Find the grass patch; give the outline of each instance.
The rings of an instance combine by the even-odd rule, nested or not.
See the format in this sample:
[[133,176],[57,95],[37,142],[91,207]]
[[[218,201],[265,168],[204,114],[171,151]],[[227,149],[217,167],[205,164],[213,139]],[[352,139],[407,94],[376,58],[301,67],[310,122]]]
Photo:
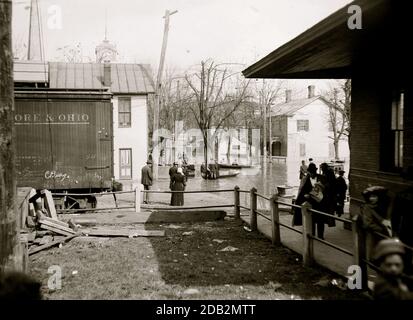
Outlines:
[[[360,299],[362,295],[351,291],[342,291],[335,287],[321,287],[314,284],[321,279],[338,277],[323,268],[303,268],[300,256],[281,246],[274,247],[265,237],[257,233],[244,231],[242,221],[227,220],[202,223],[185,223],[177,225],[145,225],[146,229],[166,229],[166,237],[140,238],[81,238],[75,239],[64,246],[39,253],[31,258],[31,274],[43,282],[44,297],[48,299],[292,299]],[[54,264],[62,267],[62,289],[54,291],[47,290],[48,268]],[[219,251],[227,247],[236,247],[236,251]],[[198,289],[189,294],[184,291],[190,288]]]

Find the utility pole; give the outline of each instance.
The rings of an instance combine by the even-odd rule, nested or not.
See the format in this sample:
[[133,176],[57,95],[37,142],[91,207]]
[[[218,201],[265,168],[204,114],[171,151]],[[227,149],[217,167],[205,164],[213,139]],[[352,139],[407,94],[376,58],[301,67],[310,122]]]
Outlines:
[[267,105],[265,99],[265,79],[263,79],[263,86],[261,94],[261,102],[264,109],[264,118],[263,131],[264,129],[263,138],[263,153],[264,164],[267,158],[267,144],[266,146],[267,140]]
[[159,137],[158,133],[159,125],[160,99],[160,91],[161,81],[163,70],[166,51],[168,37],[169,25],[169,17],[177,12],[176,10],[172,12],[166,10],[164,18],[165,18],[164,31],[162,47],[160,60],[156,82],[155,93],[155,98],[153,130],[153,153],[152,157],[153,163],[153,174],[154,180],[158,180],[158,176],[159,148]]
[[269,163],[272,163],[272,125],[271,108],[271,104],[269,107]]
[[15,161],[15,156],[13,140],[13,123],[14,103],[13,80],[13,62],[11,25],[12,15],[12,2],[9,0],[0,1],[0,273],[4,272],[5,267],[17,243],[17,217],[15,205],[16,190],[15,169],[14,165]]
[[31,0],[30,11],[29,35],[28,46],[28,60],[43,61],[44,55],[42,51],[41,27],[40,14],[38,0]]

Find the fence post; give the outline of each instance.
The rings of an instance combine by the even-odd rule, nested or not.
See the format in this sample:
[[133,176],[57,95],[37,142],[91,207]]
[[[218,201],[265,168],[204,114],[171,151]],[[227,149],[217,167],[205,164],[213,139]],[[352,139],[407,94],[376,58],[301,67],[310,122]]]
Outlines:
[[303,235],[303,265],[306,266],[311,266],[313,263],[313,242],[311,237],[312,235],[312,214],[307,210],[311,209],[311,205],[307,202],[306,202],[301,206],[303,229],[302,227]]
[[257,231],[257,211],[256,213],[257,207],[257,193],[256,195],[257,190],[254,186],[250,191],[250,226],[252,231]]
[[138,184],[135,189],[135,212],[140,212],[140,184]]
[[281,244],[280,234],[279,215],[279,210],[278,199],[277,195],[274,194],[271,199],[271,203],[272,223],[272,243],[273,245],[277,244]]
[[240,194],[239,190],[240,190],[239,186],[235,186],[234,189],[234,213],[235,219],[240,219]]
[[354,248],[354,264],[360,267],[361,273],[361,286],[362,286],[361,290],[366,290],[368,287],[368,279],[367,264],[365,261],[367,260],[366,241],[366,234],[360,223],[360,215],[356,215],[352,217],[352,229]]

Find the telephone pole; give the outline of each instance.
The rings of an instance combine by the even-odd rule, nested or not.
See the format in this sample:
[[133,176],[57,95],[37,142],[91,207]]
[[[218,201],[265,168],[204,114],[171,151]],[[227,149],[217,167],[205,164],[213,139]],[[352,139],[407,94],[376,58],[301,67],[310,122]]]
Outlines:
[[11,26],[12,12],[12,2],[4,0],[0,2],[0,105],[0,273],[4,272],[5,267],[16,246],[17,242],[16,236],[17,232],[16,211],[15,204],[16,190],[15,169],[14,165],[15,159],[13,139],[13,117],[14,107],[13,72],[13,62]]
[[167,9],[163,18],[165,19],[163,40],[161,52],[160,60],[156,82],[155,93],[155,100],[153,126],[153,146],[152,150],[153,170],[153,174],[154,180],[158,180],[158,166],[160,150],[159,149],[159,137],[158,133],[159,125],[160,99],[160,89],[163,70],[168,38],[170,16],[178,12],[176,10],[171,12]]
[[261,103],[263,107],[264,111],[263,134],[263,156],[264,164],[265,164],[267,157],[267,103],[265,97],[265,79],[263,79],[263,83],[261,95]]

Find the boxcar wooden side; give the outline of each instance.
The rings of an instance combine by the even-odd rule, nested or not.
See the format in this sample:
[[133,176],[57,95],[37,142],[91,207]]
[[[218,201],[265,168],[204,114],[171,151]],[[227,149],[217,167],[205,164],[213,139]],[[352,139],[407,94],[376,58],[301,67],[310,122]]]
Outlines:
[[106,92],[98,91],[77,91],[63,92],[35,90],[31,91],[15,91],[15,111],[14,120],[15,126],[17,183],[19,187],[32,187],[37,189],[66,190],[94,190],[110,189],[112,185],[113,169],[113,143],[111,95]]

